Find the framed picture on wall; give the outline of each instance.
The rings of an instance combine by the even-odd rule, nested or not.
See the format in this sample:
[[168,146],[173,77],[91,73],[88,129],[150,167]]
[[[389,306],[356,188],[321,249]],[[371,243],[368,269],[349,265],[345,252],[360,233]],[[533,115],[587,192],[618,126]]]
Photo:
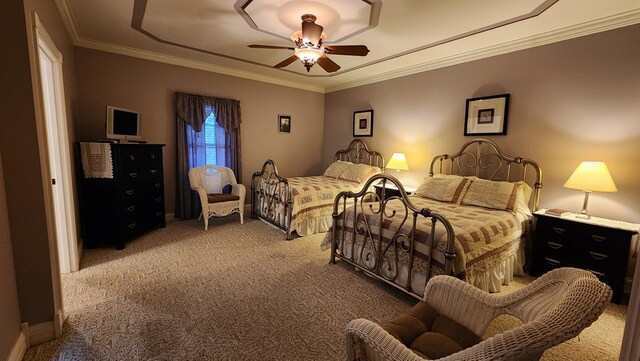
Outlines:
[[364,110],[360,111],[355,111],[353,114],[353,137],[369,137],[373,135],[373,110]]
[[502,94],[500,95],[472,98],[466,100],[466,106],[464,135],[505,135],[507,130],[507,124],[510,94]]
[[291,116],[289,115],[278,115],[278,129],[280,133],[290,133],[291,127]]

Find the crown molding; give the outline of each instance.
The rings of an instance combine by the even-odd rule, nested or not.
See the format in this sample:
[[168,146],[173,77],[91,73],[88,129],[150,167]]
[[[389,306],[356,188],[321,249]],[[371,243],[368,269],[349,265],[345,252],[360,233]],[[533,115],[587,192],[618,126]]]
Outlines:
[[463,63],[544,45],[615,29],[640,23],[640,10],[635,10],[605,18],[525,38],[456,55],[442,58],[416,65],[356,80],[326,87],[325,93],[333,92],[378,82]]
[[83,39],[79,37],[71,9],[68,5],[68,0],[54,0],[69,34],[75,46],[82,47],[159,62],[263,82],[321,93],[328,93],[365,85],[472,61],[562,41],[640,23],[640,10],[634,10],[589,22],[584,23],[517,40],[464,53],[428,61],[417,65],[406,67],[392,71],[324,87],[307,84],[303,82],[290,81],[260,74],[256,72],[243,71],[202,62],[113,44]]
[[100,42],[84,40],[79,40],[73,45],[80,47],[112,53],[179,66],[191,68],[236,77],[257,81],[315,92],[324,93],[324,87],[316,86],[299,82],[289,81],[252,72],[238,70],[220,66],[213,65],[205,62],[186,59],[184,58],[128,47]]
[[72,10],[68,4],[68,0],[54,0],[73,43],[75,46],[149,60],[211,72],[278,85],[321,93],[324,93],[324,87],[311,85],[301,82],[289,81],[252,72],[242,71],[225,67],[217,66],[204,62],[192,60],[138,49],[119,45],[83,39],[79,37]]
[[79,40],[78,32],[75,23],[72,11],[68,4],[68,0],[53,0],[60,14],[64,24],[71,39],[74,44]]

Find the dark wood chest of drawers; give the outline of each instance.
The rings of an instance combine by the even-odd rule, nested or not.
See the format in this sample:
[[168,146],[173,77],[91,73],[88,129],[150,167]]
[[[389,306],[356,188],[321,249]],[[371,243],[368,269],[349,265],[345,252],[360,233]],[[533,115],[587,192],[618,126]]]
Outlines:
[[579,221],[572,219],[575,215],[567,217],[555,217],[536,213],[536,226],[533,249],[532,276],[538,276],[552,269],[560,267],[573,267],[588,270],[612,288],[613,294],[612,302],[620,303],[624,290],[624,283],[632,236],[638,233],[631,230],[622,229],[587,220]]
[[87,177],[85,173],[80,172],[80,198],[82,233],[85,245],[89,247],[105,244],[115,244],[117,249],[123,249],[126,242],[154,228],[165,227],[165,211],[162,150],[163,144],[110,144],[112,167],[112,178],[101,178]]

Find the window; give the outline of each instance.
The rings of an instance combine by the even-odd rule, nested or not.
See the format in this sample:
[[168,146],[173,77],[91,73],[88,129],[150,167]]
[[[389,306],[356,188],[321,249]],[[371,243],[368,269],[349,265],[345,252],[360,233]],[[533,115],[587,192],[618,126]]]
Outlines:
[[187,141],[189,149],[189,168],[205,165],[210,165],[227,166],[226,161],[228,153],[225,144],[225,130],[217,123],[215,115],[212,111],[205,121],[202,128],[201,132],[196,132],[188,125]]

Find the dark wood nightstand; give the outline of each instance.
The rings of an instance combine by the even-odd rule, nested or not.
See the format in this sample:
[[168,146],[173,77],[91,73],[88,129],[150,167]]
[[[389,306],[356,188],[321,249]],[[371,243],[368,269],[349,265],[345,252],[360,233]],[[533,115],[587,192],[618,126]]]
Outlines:
[[533,249],[532,276],[538,276],[552,269],[560,267],[574,267],[588,270],[612,288],[613,293],[612,302],[620,303],[624,290],[624,284],[631,241],[634,236],[638,234],[640,228],[639,224],[618,221],[595,217],[588,219],[577,218],[575,213],[560,217],[545,214],[543,209],[534,213],[536,219],[536,228],[533,243]]
[[[394,184],[388,182],[385,187],[385,199],[395,196],[400,198],[400,191],[396,188]],[[382,192],[383,188],[382,184],[378,183],[373,185],[376,193],[379,198],[382,198]],[[414,187],[404,186],[405,191],[409,196],[417,189]]]

